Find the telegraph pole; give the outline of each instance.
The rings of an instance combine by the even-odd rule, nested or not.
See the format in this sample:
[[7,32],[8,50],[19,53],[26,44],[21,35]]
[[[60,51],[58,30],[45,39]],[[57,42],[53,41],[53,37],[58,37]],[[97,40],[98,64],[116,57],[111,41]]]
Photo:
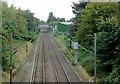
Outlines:
[[[96,84],[96,36],[97,38],[96,34],[97,33],[94,33],[94,84]],[[89,36],[93,36],[93,35],[87,35]]]
[[[28,42],[28,29],[26,26],[26,42]],[[28,43],[26,45],[26,51],[28,54]]]
[[96,33],[94,33],[94,84],[96,84]]
[[12,84],[12,34],[11,32],[10,41],[10,84]]

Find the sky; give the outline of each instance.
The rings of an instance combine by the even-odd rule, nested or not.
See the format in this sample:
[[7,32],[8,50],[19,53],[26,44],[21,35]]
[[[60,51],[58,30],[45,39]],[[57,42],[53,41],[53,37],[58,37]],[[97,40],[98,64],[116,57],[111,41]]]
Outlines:
[[72,2],[77,2],[80,0],[5,0],[7,1],[9,6],[12,4],[17,8],[19,8],[19,7],[23,10],[29,9],[29,11],[30,9],[32,13],[36,13],[33,15],[41,20],[46,21],[47,21],[48,17],[50,12],[53,12],[53,15],[56,17],[65,18],[67,20],[72,19],[70,18],[74,17],[74,14],[72,12],[72,6],[71,8]]

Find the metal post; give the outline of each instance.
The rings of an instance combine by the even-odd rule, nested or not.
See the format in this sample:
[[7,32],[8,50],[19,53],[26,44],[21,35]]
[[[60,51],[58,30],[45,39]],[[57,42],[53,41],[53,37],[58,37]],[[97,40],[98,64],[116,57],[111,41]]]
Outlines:
[[70,48],[72,48],[71,45],[72,44],[71,40],[72,40],[70,36]]
[[[26,28],[26,41],[28,41],[28,28]],[[26,51],[28,54],[28,42],[26,45]]]
[[12,84],[12,34],[11,32],[10,41],[10,84]]
[[96,33],[94,33],[94,84],[96,84]]
[[57,44],[59,45],[59,37],[57,40]]
[[68,36],[68,25],[67,27],[67,38]]
[[75,48],[75,64],[77,64],[77,50]]
[[78,46],[78,42],[74,42],[74,46],[75,52],[75,64],[77,64],[77,52]]

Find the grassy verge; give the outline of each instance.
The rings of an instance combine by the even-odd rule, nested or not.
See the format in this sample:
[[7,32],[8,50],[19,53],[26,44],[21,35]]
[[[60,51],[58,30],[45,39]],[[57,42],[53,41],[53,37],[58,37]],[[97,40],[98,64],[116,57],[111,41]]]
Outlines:
[[[32,46],[32,43],[28,43],[28,53],[26,51],[26,47],[22,45],[24,45],[26,42],[22,40],[14,40],[14,41],[13,45],[14,43],[13,49],[15,49],[19,47],[23,46],[21,49],[21,50],[16,53],[17,54],[14,54],[12,59],[14,64],[13,69],[13,81],[16,74],[19,69],[23,64],[30,50]],[[10,75],[9,71],[5,71],[4,73],[3,71],[2,80],[4,82],[9,82],[10,77],[9,79],[9,73]]]
[[[20,50],[12,56],[12,69],[13,67],[12,71],[13,77],[13,82],[14,80],[14,79],[16,75],[16,74],[19,70],[20,68],[23,64],[28,55],[28,54],[30,51],[32,47],[32,41],[35,39],[31,40],[34,36],[35,37],[36,34],[30,35],[33,33],[30,33],[28,37],[28,41],[32,40],[31,41],[31,44],[29,41],[28,46],[28,52],[26,52],[26,45],[24,44],[28,43],[24,40],[26,40],[26,36],[24,35],[20,37],[13,38],[12,45],[12,52],[17,51],[15,50]],[[2,66],[4,66],[6,70],[3,70],[2,73],[2,81],[5,82],[9,82],[10,78],[9,73],[10,75],[9,63],[10,65],[9,61],[10,63],[9,58],[10,60],[10,49],[8,47],[10,46],[10,43],[5,44],[9,46],[6,46],[8,49],[8,51],[5,58],[6,61],[2,61],[5,62],[7,62],[5,66],[5,64]],[[4,54],[5,56],[5,53]]]
[[[78,58],[77,62],[78,60],[78,64],[76,65],[74,64],[75,60],[75,56],[74,53],[75,53],[74,49],[71,49],[70,46],[70,41],[67,39],[61,34],[55,34],[53,38],[57,44],[57,40],[59,39],[59,44],[58,44],[60,48],[60,50],[61,48],[66,57],[69,61],[76,71],[77,72],[79,72],[83,80],[83,81],[87,81],[90,79],[88,78],[89,79],[85,78],[85,77],[83,73],[83,69],[85,72],[88,72],[84,74],[88,74],[92,79],[93,81],[94,69],[94,60],[93,55],[92,55],[89,53],[79,48],[77,51]],[[52,32],[51,34],[50,32],[51,36],[53,36]]]

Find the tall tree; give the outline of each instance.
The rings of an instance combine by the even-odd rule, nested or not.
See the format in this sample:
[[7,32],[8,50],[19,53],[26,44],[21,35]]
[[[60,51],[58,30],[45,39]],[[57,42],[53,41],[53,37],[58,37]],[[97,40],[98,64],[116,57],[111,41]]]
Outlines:
[[84,7],[86,6],[88,2],[80,2],[80,1],[77,3],[73,2],[72,9],[74,10],[72,10],[75,15],[75,19],[74,17],[75,21],[74,19],[75,23],[75,26],[77,26],[77,23],[81,22],[79,21],[81,20],[77,18],[80,18],[81,14],[81,11],[86,8]]
[[55,16],[53,16],[53,12],[50,12],[49,15],[47,22],[48,23],[50,23],[52,21],[56,21],[57,20]]
[[19,33],[24,32],[24,30],[26,26],[27,22],[26,23],[26,18],[23,17],[24,13],[24,11],[23,11],[19,8],[16,13],[17,24],[17,28],[16,29],[20,30],[17,32],[21,32]]
[[57,19],[54,15],[53,17],[53,12],[51,12],[50,11],[49,16],[47,20],[47,23],[52,26],[57,24],[59,22],[65,22],[65,18],[61,18],[57,17]]
[[[13,37],[17,34],[17,35],[21,35],[21,37],[17,37],[13,38],[13,43],[14,42],[15,42],[14,40],[22,40],[26,39],[26,35],[24,31],[26,26],[29,26],[27,27],[31,30],[35,29],[33,28],[39,24],[39,19],[38,19],[32,15],[34,14],[32,13],[28,10],[24,11],[19,8],[20,9],[17,9],[12,5],[9,7],[6,1],[5,3],[3,0],[2,5],[2,37],[1,35],[2,39],[2,68],[4,71],[9,70],[9,56],[10,48],[9,50],[10,35],[11,31],[13,33]],[[30,33],[32,32],[29,32],[29,29],[28,31],[31,36],[28,36],[28,40],[30,37],[30,39],[34,37],[33,36],[36,34],[34,32]],[[17,48],[15,46],[13,50]],[[13,65],[14,67],[14,64]]]
[[27,26],[29,30],[34,30],[34,15],[33,17],[34,13],[31,13],[31,11],[27,9],[25,12],[24,16],[27,20]]

